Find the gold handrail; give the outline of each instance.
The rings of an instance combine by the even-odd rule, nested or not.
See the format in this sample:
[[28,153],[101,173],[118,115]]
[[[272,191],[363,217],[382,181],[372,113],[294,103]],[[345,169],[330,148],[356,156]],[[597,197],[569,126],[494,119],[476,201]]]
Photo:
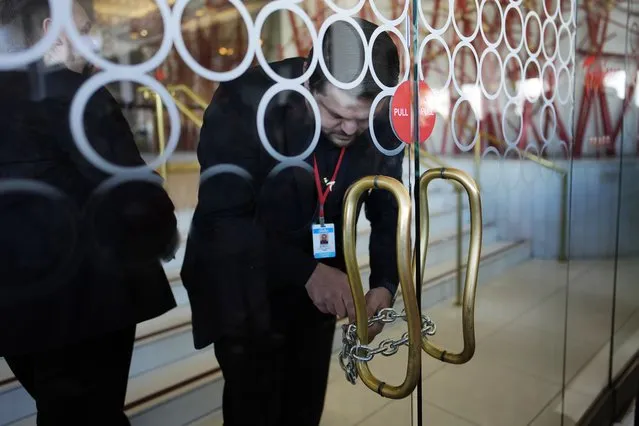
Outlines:
[[185,105],[174,97],[173,100],[179,110],[183,114],[193,122],[200,128],[203,126],[203,118],[198,116],[191,110]]
[[[203,118],[199,116],[175,97],[176,92],[181,92],[203,109],[207,107],[206,102],[185,85],[168,86],[167,89],[178,109],[181,113],[193,122],[200,128],[203,126]],[[161,155],[166,148],[166,139],[164,129],[163,104],[160,96],[154,91],[147,87],[138,87],[138,92],[142,93],[145,98],[153,97],[156,107],[156,119],[158,131],[158,149]],[[199,163],[196,161],[182,165],[172,164],[166,162],[161,166],[158,172],[165,181],[168,174],[168,169],[173,170],[182,170],[191,171],[199,169]]]
[[[208,106],[207,102],[190,88],[182,83],[177,85],[171,85],[167,86],[167,89],[171,95],[179,110],[199,128],[203,127],[203,116],[197,114],[192,110],[181,102],[176,97],[176,93],[180,92],[185,95],[201,109],[205,111]],[[190,163],[176,164],[169,164],[170,171],[192,171],[199,170],[200,165],[198,161],[188,162]]]
[[[162,100],[158,93],[147,87],[140,87],[136,90],[142,94],[145,99],[152,97],[155,105],[155,112],[157,124],[158,142],[158,150],[161,156],[163,154],[166,148],[166,138],[164,128],[164,113]],[[167,162],[165,161],[159,168],[157,171],[165,182],[167,178]]]
[[[175,93],[177,91],[169,89],[170,94],[179,111],[192,121],[199,127],[202,127],[203,123],[203,119],[196,114],[183,103],[177,99],[176,100]],[[158,94],[147,87],[141,87],[137,89],[141,93],[146,97],[152,96],[157,103],[158,99],[162,102]],[[162,110],[158,111],[156,107],[156,114],[159,114]]]
[[167,86],[167,89],[172,95],[177,92],[182,92],[190,99],[194,102],[201,108],[204,110],[208,107],[208,103],[191,89],[187,86],[183,84],[177,85],[171,85]]
[[427,170],[422,176],[419,183],[421,215],[420,220],[420,227],[423,233],[420,238],[421,262],[422,270],[425,268],[429,233],[429,214],[427,190],[430,183],[437,179],[451,180],[460,184],[468,194],[470,209],[471,222],[469,252],[467,260],[466,278],[463,293],[462,323],[464,347],[460,353],[451,353],[430,342],[425,336],[422,340],[423,350],[433,357],[447,363],[458,364],[464,363],[471,359],[475,350],[474,315],[475,296],[478,277],[482,240],[482,212],[480,192],[476,182],[466,173],[457,169],[440,168]]
[[[161,98],[158,94],[154,92],[155,107],[157,119],[158,145],[159,155],[163,155],[165,151],[166,147],[166,138],[164,124],[163,104]],[[167,173],[167,163],[165,160],[160,166],[158,171],[163,180],[166,181]]]
[[421,317],[418,308],[411,265],[411,240],[410,236],[411,216],[411,199],[407,189],[398,180],[385,176],[369,176],[359,180],[349,187],[345,195],[344,203],[343,232],[344,257],[356,314],[357,335],[360,342],[368,342],[368,320],[366,303],[356,252],[356,242],[358,209],[359,201],[362,195],[372,189],[386,190],[392,193],[398,203],[397,242],[398,271],[408,328],[408,355],[406,375],[402,384],[398,386],[390,385],[381,381],[372,374],[366,361],[356,361],[356,367],[359,375],[367,387],[383,396],[394,399],[404,398],[411,394],[418,384],[421,364]]
[[[522,156],[546,169],[550,170],[559,174],[561,178],[560,223],[560,229],[559,254],[558,259],[563,262],[567,260],[567,229],[568,211],[567,207],[568,189],[568,170],[557,165],[553,162],[523,150]],[[478,141],[476,143],[474,152],[476,165],[480,164],[481,153],[480,141],[483,136],[490,141],[503,147],[506,146],[505,142],[499,139],[493,135],[485,132],[480,132]],[[472,126],[466,124],[466,127],[474,131]],[[477,166],[477,174],[476,178],[479,179],[479,169]]]

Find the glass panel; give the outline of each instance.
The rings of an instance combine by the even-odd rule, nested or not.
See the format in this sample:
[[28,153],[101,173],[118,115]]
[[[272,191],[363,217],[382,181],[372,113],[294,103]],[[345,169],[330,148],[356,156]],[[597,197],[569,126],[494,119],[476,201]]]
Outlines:
[[[570,219],[570,276],[566,334],[567,342],[564,401],[564,414],[566,418],[578,420],[616,375],[612,356],[614,349],[632,335],[631,317],[636,308],[622,269],[632,252],[625,233],[631,232],[630,217],[626,204],[632,187],[624,179],[624,164],[628,155],[635,156],[636,131],[626,125],[626,120],[635,116],[635,106],[627,102],[635,94],[628,95],[629,79],[625,65],[626,45],[625,23],[629,16],[625,7],[613,8],[605,4],[589,4],[581,10],[583,24],[577,28],[578,62],[582,71],[578,73],[575,97],[579,107],[574,121],[575,137],[573,147]],[[606,23],[597,31],[592,24],[596,19]]]
[[620,165],[619,188],[620,195],[618,213],[619,217],[617,246],[616,287],[614,313],[614,335],[611,340],[613,348],[611,374],[613,380],[620,375],[630,360],[639,349],[639,324],[638,317],[639,299],[635,278],[639,264],[636,257],[639,253],[639,245],[632,235],[636,235],[639,219],[637,207],[637,174],[639,170],[637,162],[637,143],[639,116],[639,99],[637,89],[637,65],[635,60],[639,47],[639,18],[637,14],[637,5],[629,1],[622,9],[623,14],[619,18],[625,17],[626,27],[625,58],[620,58],[616,61],[625,72],[625,80],[622,86],[625,97],[620,102],[627,108],[623,116],[623,129],[621,133],[619,160]]
[[[408,323],[414,340],[419,341],[420,325],[415,298],[407,301],[408,321],[387,312],[402,275],[395,311],[402,314],[402,296],[413,294],[410,255],[412,159],[390,129],[389,98],[395,86],[408,79],[409,64],[406,25],[409,2],[297,1],[180,0],[176,1],[59,0],[54,1],[2,2],[0,43],[4,52],[30,47],[46,34],[44,48],[29,57],[0,56],[3,130],[0,191],[2,238],[2,287],[0,347],[0,424],[32,425],[57,416],[91,418],[90,424],[125,424],[124,414],[136,425],[184,425],[261,424],[314,425],[372,424],[391,419],[398,425],[411,423],[411,392],[419,380],[420,347],[413,344],[409,385],[397,390],[406,375],[409,349],[402,339]],[[367,348],[357,348],[342,359],[349,367],[348,355],[378,352],[370,362],[371,371],[384,385],[360,376],[353,387],[339,365],[343,326],[354,320],[350,284],[362,276],[360,323],[378,312],[378,321],[393,319]],[[366,176],[359,196],[345,199],[346,189]],[[344,223],[344,209],[360,220]],[[81,384],[69,394],[69,376]],[[406,102],[398,116],[407,116],[411,102]],[[28,18],[31,32],[26,33],[21,22]],[[328,197],[322,210],[321,193]]]
[[[565,345],[566,290],[568,274],[565,232],[567,221],[568,183],[570,178],[569,159],[574,101],[570,87],[575,81],[574,33],[576,12],[571,1],[479,2],[457,0],[452,2],[420,2],[424,15],[419,29],[423,47],[419,59],[426,83],[433,89],[431,105],[438,115],[434,133],[425,144],[421,173],[441,167],[456,168],[471,176],[480,187],[483,227],[478,285],[475,302],[475,325],[476,348],[473,358],[461,365],[446,364],[424,354],[423,413],[425,424],[556,425],[561,425],[564,355],[584,348],[577,340]],[[472,207],[464,191],[458,195],[455,186],[441,180],[428,189],[430,229],[428,254],[423,283],[422,306],[438,327],[432,340],[455,352],[463,349],[463,314],[470,311],[460,307],[467,272],[466,259],[473,244],[471,234]]]
[[617,225],[617,215],[618,189],[616,185],[619,171],[617,160],[598,158],[609,149],[599,142],[608,142],[602,129],[597,94],[600,87],[598,83],[600,57],[596,54],[597,48],[592,36],[587,17],[596,16],[594,12],[582,9],[579,14],[583,19],[577,29],[577,42],[586,47],[577,50],[578,69],[574,91],[577,108],[573,122],[574,135],[571,183],[569,234],[569,251],[570,255],[568,297],[566,319],[566,339],[567,343],[564,379],[565,384],[563,409],[565,418],[578,420],[607,383],[609,352],[605,347],[610,335],[614,285],[614,230]]

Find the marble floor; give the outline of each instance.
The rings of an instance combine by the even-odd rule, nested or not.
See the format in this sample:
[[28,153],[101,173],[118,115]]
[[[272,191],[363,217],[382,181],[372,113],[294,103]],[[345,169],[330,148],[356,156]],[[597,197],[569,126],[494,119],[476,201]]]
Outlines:
[[[613,372],[618,371],[639,347],[639,289],[631,276],[639,271],[639,262],[634,259],[623,259],[617,265],[612,261],[577,261],[561,264],[554,261],[532,260],[516,266],[497,279],[480,287],[476,302],[476,324],[477,348],[474,358],[465,365],[446,365],[423,354],[423,406],[424,426],[520,426],[574,426],[608,380],[610,331],[615,328]],[[411,398],[395,401],[380,397],[359,382],[355,385],[347,383],[335,357],[331,370],[322,426],[380,425],[411,425]],[[455,350],[461,349],[461,310],[445,301],[427,312],[437,324],[436,342]],[[370,364],[374,374],[388,383],[400,384],[405,371],[406,351],[402,351],[391,357],[377,356]],[[405,331],[405,323],[387,327],[377,341],[387,336],[399,337]],[[213,413],[192,426],[221,425],[220,413]]]

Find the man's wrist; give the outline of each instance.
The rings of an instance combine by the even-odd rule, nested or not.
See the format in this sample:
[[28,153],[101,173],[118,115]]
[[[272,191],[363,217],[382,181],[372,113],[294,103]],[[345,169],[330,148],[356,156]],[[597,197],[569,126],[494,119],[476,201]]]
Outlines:
[[397,285],[394,285],[388,282],[383,282],[373,288],[377,288],[384,289],[388,292],[390,296],[392,301],[391,306],[394,304],[396,297]]

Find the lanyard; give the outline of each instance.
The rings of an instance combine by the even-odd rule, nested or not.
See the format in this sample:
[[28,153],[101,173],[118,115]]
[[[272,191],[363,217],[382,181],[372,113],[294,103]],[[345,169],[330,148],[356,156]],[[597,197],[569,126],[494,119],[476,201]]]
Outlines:
[[315,181],[317,189],[319,202],[319,220],[321,225],[324,225],[324,205],[331,191],[334,184],[342,162],[343,157],[345,152],[345,148],[342,148],[330,182],[327,183],[327,189],[324,191],[322,191],[322,185],[320,179],[319,171],[316,158],[314,155],[314,171]]

